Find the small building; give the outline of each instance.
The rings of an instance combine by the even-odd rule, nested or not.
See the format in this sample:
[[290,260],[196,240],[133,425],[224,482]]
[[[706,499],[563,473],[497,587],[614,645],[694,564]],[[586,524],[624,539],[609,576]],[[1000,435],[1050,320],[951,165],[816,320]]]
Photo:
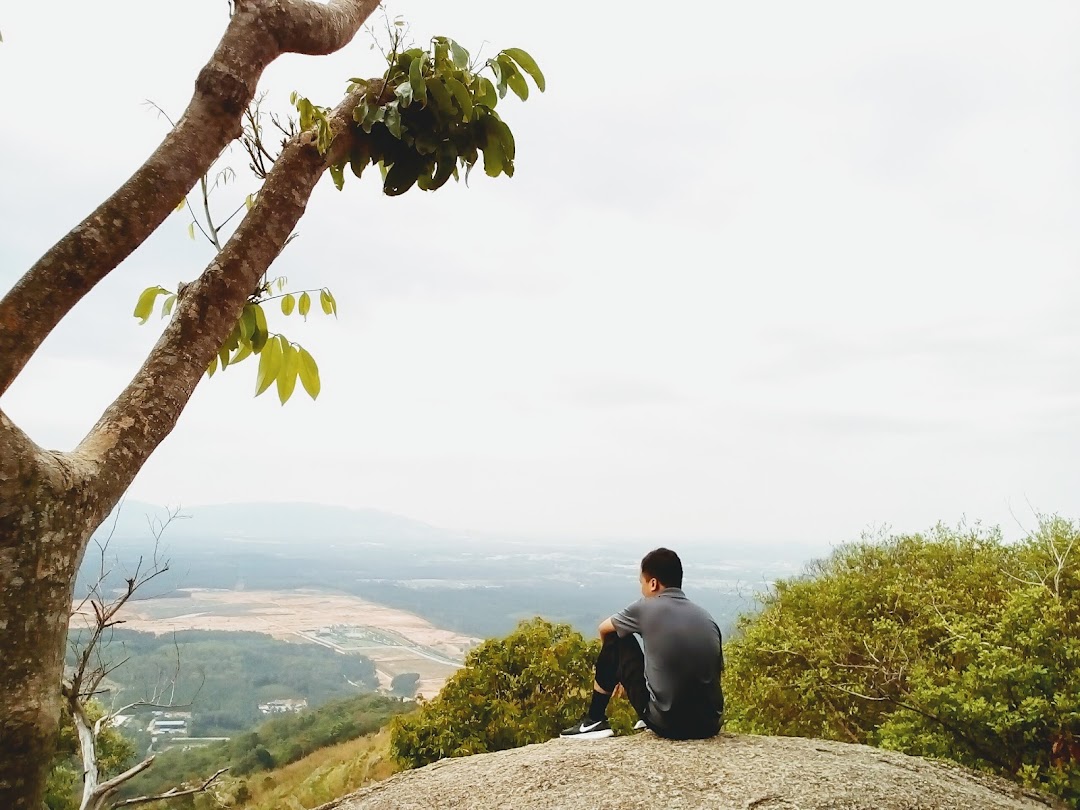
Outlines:
[[280,699],[257,705],[259,710],[263,714],[268,715],[290,713],[298,713],[307,708],[308,704],[307,700],[303,698],[297,698],[293,699]]
[[152,735],[163,734],[180,734],[187,735],[188,731],[188,721],[185,719],[166,719],[154,718],[151,722],[148,729]]

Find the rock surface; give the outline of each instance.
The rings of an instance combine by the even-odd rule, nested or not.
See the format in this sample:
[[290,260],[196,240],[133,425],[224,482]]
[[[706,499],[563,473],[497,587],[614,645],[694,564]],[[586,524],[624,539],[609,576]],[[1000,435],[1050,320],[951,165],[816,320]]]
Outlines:
[[674,742],[646,734],[593,741],[556,740],[509,751],[446,760],[398,775],[323,806],[320,810],[519,810],[653,810],[888,810],[1044,810],[1057,805],[1012,783],[954,766],[863,746],[807,739],[724,734],[708,741]]

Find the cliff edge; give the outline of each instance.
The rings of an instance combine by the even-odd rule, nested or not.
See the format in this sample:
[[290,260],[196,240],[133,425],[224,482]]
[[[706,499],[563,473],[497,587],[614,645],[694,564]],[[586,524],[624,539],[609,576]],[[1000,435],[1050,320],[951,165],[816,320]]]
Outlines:
[[317,810],[596,810],[677,810],[990,810],[1044,810],[1059,804],[1007,781],[951,765],[864,746],[808,739],[724,734],[707,741],[672,742],[644,733],[633,736],[591,741],[556,740],[507,751],[446,760],[395,776],[323,806]]

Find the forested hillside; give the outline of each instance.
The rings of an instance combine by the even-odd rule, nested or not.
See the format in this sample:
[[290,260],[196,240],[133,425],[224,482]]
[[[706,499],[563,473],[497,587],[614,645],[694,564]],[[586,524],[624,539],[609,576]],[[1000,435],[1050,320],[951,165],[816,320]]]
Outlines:
[[[116,691],[101,697],[103,701],[119,706],[144,698],[175,677],[175,688],[170,685],[166,695],[175,704],[190,704],[192,736],[230,736],[249,729],[266,718],[257,705],[275,699],[303,698],[312,708],[332,699],[355,695],[360,690],[372,691],[378,686],[374,666],[369,658],[359,655],[344,656],[319,645],[284,642],[259,633],[195,631],[159,635],[116,629],[103,653],[107,661],[124,662],[109,674]],[[72,632],[72,642],[79,644],[79,634]],[[132,729],[145,724],[132,722]]]

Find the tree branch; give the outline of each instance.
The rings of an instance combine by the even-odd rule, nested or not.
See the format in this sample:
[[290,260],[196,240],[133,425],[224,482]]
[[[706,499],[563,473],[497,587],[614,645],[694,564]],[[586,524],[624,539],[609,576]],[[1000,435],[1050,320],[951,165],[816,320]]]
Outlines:
[[148,768],[153,764],[155,757],[151,756],[120,774],[98,785],[91,795],[88,803],[84,805],[83,810],[101,810],[108,799],[122,784]]
[[242,0],[216,50],[196,80],[195,91],[186,111],[152,155],[118,190],[39,259],[0,301],[0,394],[5,392],[51,331],[79,300],[128,256],[163,222],[229,143],[241,134],[241,114],[252,100],[262,71],[282,53],[325,54],[338,50],[351,40],[364,20],[378,6],[378,0],[331,0],[327,5],[310,0]]
[[199,278],[180,293],[175,314],[140,370],[75,451],[95,486],[108,496],[119,498],[150,454],[172,430],[210,362],[235,325],[253,289],[285,245],[306,207],[308,198],[328,165],[352,147],[352,112],[364,95],[361,89],[349,94],[329,116],[335,139],[329,155],[319,155],[310,133],[300,133],[287,143],[259,193],[255,205]]
[[222,768],[206,780],[202,785],[189,789],[181,790],[173,789],[162,794],[151,796],[136,797],[122,801],[112,805],[113,809],[162,800],[200,793],[206,791],[212,783],[224,773],[230,769]]

